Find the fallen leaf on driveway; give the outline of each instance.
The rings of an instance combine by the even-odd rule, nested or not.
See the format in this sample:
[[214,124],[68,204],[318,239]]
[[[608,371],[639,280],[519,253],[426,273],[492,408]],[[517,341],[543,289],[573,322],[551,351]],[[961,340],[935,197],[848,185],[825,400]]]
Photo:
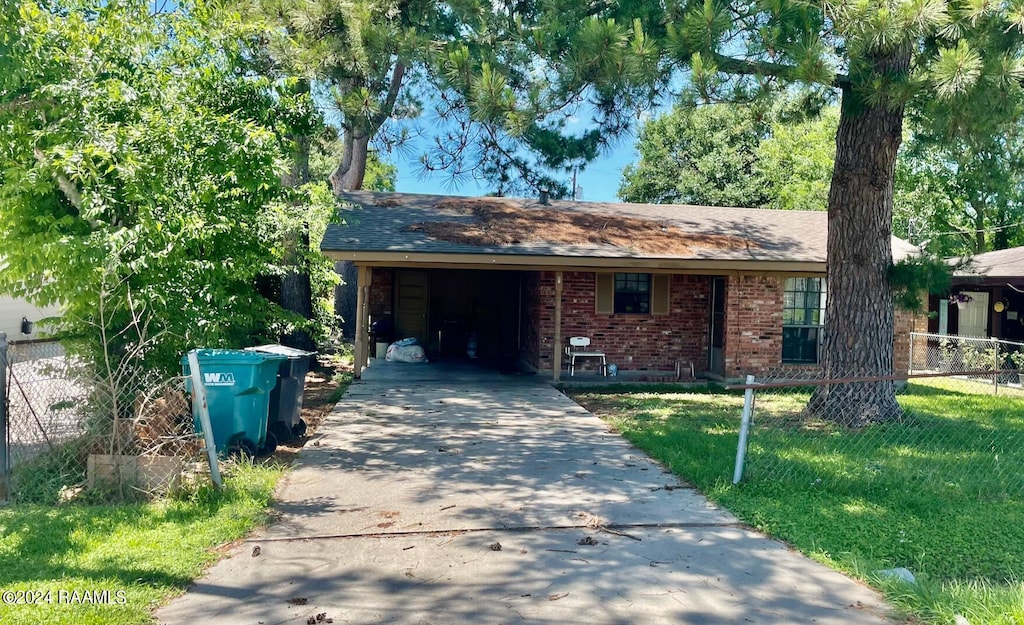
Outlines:
[[287,600],[287,603],[294,605],[305,605],[308,603],[308,599],[305,597],[295,597]]
[[587,545],[591,546],[600,544],[591,536],[587,536],[583,538],[578,540],[576,544],[583,545]]
[[490,545],[489,546],[490,550],[493,551],[500,551],[502,550],[502,546],[499,541],[494,543]]
[[549,595],[547,598],[550,601],[555,601],[565,597],[569,595],[569,594],[570,593],[567,592],[563,593],[558,593]]
[[257,545],[253,547],[251,555],[252,557],[256,557],[260,555],[261,551],[261,547]]

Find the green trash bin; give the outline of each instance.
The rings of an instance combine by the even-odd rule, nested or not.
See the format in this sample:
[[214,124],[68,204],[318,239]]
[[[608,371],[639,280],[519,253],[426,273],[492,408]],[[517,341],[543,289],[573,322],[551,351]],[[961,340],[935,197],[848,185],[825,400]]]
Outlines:
[[[267,436],[267,424],[270,392],[276,386],[278,368],[285,356],[250,351],[218,349],[199,349],[197,353],[200,371],[205,385],[214,441],[218,453],[242,452],[252,456],[262,453],[273,453],[277,443],[273,435]],[[202,431],[198,407],[193,401],[193,417],[196,432]],[[184,375],[191,376],[188,355],[181,358]],[[186,389],[191,392],[191,377],[186,378]]]

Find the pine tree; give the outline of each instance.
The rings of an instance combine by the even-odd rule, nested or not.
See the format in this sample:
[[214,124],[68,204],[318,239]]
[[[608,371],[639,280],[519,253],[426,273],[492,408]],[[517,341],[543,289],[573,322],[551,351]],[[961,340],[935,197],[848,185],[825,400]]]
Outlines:
[[[890,282],[894,168],[907,106],[920,115],[922,122],[946,136],[991,134],[1006,119],[1020,114],[1022,104],[1024,3],[981,0],[845,0],[808,3],[785,0],[687,0],[667,7],[668,36],[665,41],[673,61],[691,70],[694,89],[705,98],[754,98],[788,83],[804,83],[839,90],[841,99],[836,158],[829,198],[827,329],[824,350],[825,377],[890,375],[893,371],[893,298]],[[823,387],[811,400],[810,410],[850,425],[890,419],[901,414],[892,382]]]

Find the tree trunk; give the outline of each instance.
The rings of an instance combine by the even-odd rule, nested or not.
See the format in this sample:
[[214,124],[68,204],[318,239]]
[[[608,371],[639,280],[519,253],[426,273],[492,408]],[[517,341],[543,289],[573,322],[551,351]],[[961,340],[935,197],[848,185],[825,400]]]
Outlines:
[[[854,88],[847,86],[843,90],[834,171],[828,205],[826,329],[824,347],[824,376],[830,378],[893,375],[894,301],[888,278],[892,257],[891,241],[894,168],[902,134],[903,105],[869,102]],[[895,397],[895,387],[893,381],[841,384],[819,387],[807,407],[810,413],[855,427],[900,417],[902,411]],[[877,58],[874,71],[881,76],[906,75],[909,64],[909,52],[900,51]]]
[[354,128],[345,133],[343,158],[337,169],[331,174],[330,179],[334,193],[339,194],[343,191],[358,190],[362,188],[366,170],[370,137],[368,133]]
[[[306,263],[305,254],[309,248],[308,223],[301,232],[288,233],[285,240],[284,265],[285,272],[282,278],[281,291],[281,307],[295,313],[308,320],[313,318],[313,298],[309,268]],[[290,171],[284,176],[283,181],[286,186],[297,187],[309,182],[310,178],[309,161],[310,157],[311,137],[304,135],[292,135],[293,151]],[[282,344],[309,351],[315,351],[315,342],[306,330],[296,330],[281,337]],[[304,80],[297,85],[298,93],[308,93],[310,88],[309,82]]]

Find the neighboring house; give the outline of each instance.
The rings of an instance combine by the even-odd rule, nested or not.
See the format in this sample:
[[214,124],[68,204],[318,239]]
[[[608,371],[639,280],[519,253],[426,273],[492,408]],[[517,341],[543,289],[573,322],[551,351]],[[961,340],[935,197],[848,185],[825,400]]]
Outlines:
[[[370,349],[369,324],[375,321],[384,341],[415,336],[434,357],[463,358],[472,339],[480,359],[552,372],[557,380],[567,337],[585,335],[622,370],[673,373],[679,363],[692,363],[697,372],[727,378],[786,367],[817,370],[824,325],[827,213],[670,205],[552,202],[498,198],[471,198],[353,191],[344,197],[360,208],[346,215],[346,225],[330,226],[321,248],[331,259],[353,261],[358,268],[357,377]],[[924,328],[925,316],[898,312],[894,368],[907,370],[909,331]],[[907,242],[893,238],[894,257],[901,258],[917,250]]]
[[[39,320],[57,315],[57,309],[52,307],[44,308],[37,307],[23,300],[3,295],[0,295],[0,332],[5,332],[9,341],[29,340],[38,338],[40,329]],[[23,329],[31,329],[30,334],[23,333]],[[26,320],[31,327],[26,327]]]
[[[947,334],[971,337],[990,337],[1019,342],[1024,342],[1024,246],[984,253],[974,256],[966,266],[954,272],[949,296],[931,296],[930,303],[929,333]],[[957,263],[962,259],[950,259],[950,263]]]

